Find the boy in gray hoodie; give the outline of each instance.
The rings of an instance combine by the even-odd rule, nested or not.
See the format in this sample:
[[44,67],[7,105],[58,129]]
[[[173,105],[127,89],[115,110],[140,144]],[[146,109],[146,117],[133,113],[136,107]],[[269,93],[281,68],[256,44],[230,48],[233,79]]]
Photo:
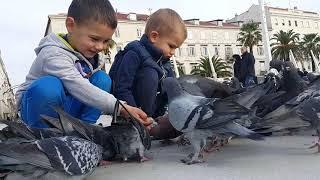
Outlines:
[[[52,106],[62,106],[64,110],[73,116],[94,124],[102,112],[109,114],[113,112],[116,99],[113,95],[109,94],[111,85],[111,81],[109,76],[104,71],[100,70],[102,64],[99,60],[98,53],[104,49],[111,38],[117,26],[117,21],[115,12],[112,6],[108,0],[73,0],[69,7],[66,22],[67,34],[51,34],[43,38],[39,43],[39,47],[35,49],[37,56],[33,63],[24,83],[19,88],[16,94],[17,99],[23,121],[31,127],[47,127],[40,120],[40,113],[57,118],[57,114],[53,111]],[[126,109],[141,122],[146,125],[152,124],[145,113],[141,110],[137,108],[125,105]],[[122,108],[120,108],[120,115],[128,116],[128,113]],[[82,76],[85,71],[86,77]],[[79,65],[83,69],[79,70]]]

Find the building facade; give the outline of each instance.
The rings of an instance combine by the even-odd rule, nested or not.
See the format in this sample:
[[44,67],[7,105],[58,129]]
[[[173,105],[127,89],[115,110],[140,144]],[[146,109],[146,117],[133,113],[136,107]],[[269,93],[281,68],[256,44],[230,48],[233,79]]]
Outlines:
[[[287,31],[292,29],[295,33],[299,33],[301,39],[304,34],[316,33],[320,33],[320,15],[315,12],[300,10],[296,7],[292,9],[286,8],[281,8],[271,7],[265,6],[266,17],[267,21],[267,26],[269,33],[269,39],[275,34],[281,30]],[[235,22],[242,21],[246,23],[251,21],[260,23],[260,14],[259,5],[252,5],[247,11],[242,13],[227,21],[228,22]],[[307,70],[311,71],[311,62],[305,62],[305,66]]]
[[13,92],[13,90],[9,81],[8,75],[6,71],[5,66],[1,57],[1,50],[0,52],[0,117],[1,119],[5,119],[9,118],[10,119],[15,117],[16,113],[15,104],[15,100]]
[[[198,19],[189,19],[185,21],[188,33],[188,37],[181,47],[176,50],[176,59],[179,65],[187,75],[192,69],[197,67],[200,62],[200,58],[204,56],[218,56],[224,60],[229,61],[233,54],[240,54],[241,43],[237,42],[238,33],[240,32],[241,22],[236,22],[228,23],[220,19],[209,21],[201,21]],[[130,42],[134,40],[139,40],[143,34],[148,16],[149,15],[132,13],[124,14],[126,13],[117,13],[118,21],[118,26],[113,36],[113,38],[117,44],[115,48],[111,50],[111,61],[112,63],[116,52],[122,49]],[[61,32],[66,32],[65,25],[66,14],[59,14],[57,15],[49,15],[45,35],[52,32],[56,33]],[[254,55],[256,59],[256,71],[257,75],[263,74],[265,71],[264,55],[262,46],[260,44],[258,47],[254,47]],[[107,70],[110,64],[106,63]]]

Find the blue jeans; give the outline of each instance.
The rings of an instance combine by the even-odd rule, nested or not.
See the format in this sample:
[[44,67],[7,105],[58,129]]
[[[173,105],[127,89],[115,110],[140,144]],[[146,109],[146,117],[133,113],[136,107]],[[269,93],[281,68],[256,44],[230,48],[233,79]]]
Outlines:
[[247,75],[245,80],[244,87],[248,87],[256,84],[255,77],[256,76],[248,75]]
[[[89,106],[85,104],[80,102],[64,89],[63,84],[61,80],[54,76],[44,76],[33,82],[28,88],[26,92],[24,92],[21,103],[21,113],[22,119],[28,126],[32,127],[43,128],[47,127],[40,119],[40,115],[42,114],[53,117],[58,117],[58,114],[50,107],[55,106],[59,106],[63,107],[65,111],[73,116],[89,123],[95,123],[101,114],[100,110]],[[111,89],[111,79],[105,72],[100,70],[92,75],[89,80],[93,85],[109,93]]]

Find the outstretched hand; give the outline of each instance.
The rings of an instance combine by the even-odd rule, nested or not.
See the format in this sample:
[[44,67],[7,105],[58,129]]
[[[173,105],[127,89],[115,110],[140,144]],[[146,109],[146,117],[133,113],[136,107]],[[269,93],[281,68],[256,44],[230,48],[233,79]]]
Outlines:
[[[137,120],[143,124],[143,125],[148,126],[152,124],[152,121],[148,118],[146,113],[140,109],[126,104],[123,105],[125,108],[121,107],[120,111],[120,115],[126,118],[130,117],[130,116],[128,112],[130,112],[131,115]],[[125,110],[126,107],[127,111]]]

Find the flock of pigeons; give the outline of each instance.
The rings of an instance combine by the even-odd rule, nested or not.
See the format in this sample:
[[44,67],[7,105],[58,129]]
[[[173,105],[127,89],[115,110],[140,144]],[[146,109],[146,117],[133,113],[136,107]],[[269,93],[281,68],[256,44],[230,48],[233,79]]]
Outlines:
[[[71,176],[76,176],[80,179],[91,173],[99,165],[105,165],[110,163],[110,161],[120,159],[126,161],[131,159],[143,162],[148,159],[144,156],[145,149],[150,149],[151,143],[151,139],[147,131],[142,124],[135,120],[128,120],[118,117],[114,117],[111,126],[105,127],[89,124],[71,116],[58,107],[54,107],[55,111],[59,114],[59,118],[55,118],[42,115],[42,120],[48,124],[51,128],[31,128],[20,122],[2,120],[1,123],[8,125],[0,131],[0,137],[1,141],[0,146],[0,172],[3,178],[14,173],[22,174],[24,178],[31,179],[46,179],[51,172],[61,172],[56,179],[65,179]],[[116,102],[118,107],[120,102]]]
[[[203,162],[203,153],[219,147],[235,136],[247,138],[254,140],[264,140],[264,135],[286,130],[290,132],[302,128],[310,128],[316,131],[318,139],[312,147],[317,147],[320,153],[320,77],[311,74],[306,77],[301,77],[292,63],[280,61],[272,61],[271,65],[273,69],[266,75],[263,83],[244,89],[235,78],[231,82],[221,83],[211,79],[190,75],[179,78],[165,78],[162,83],[162,88],[168,97],[168,119],[175,129],[183,133],[182,137],[187,138],[193,147],[193,152],[181,161],[186,164],[191,164]],[[114,116],[112,126],[104,127],[88,124],[71,116],[58,107],[53,107],[59,115],[59,119],[46,116],[41,117],[50,127],[46,129],[29,128],[22,123],[14,121],[1,121],[6,127],[0,131],[0,173],[4,176],[13,172],[18,172],[33,178],[38,178],[50,172],[59,171],[67,175],[81,175],[90,173],[99,165],[107,163],[115,159],[145,161],[144,151],[151,147],[151,138],[144,126],[131,118],[127,120]]]

